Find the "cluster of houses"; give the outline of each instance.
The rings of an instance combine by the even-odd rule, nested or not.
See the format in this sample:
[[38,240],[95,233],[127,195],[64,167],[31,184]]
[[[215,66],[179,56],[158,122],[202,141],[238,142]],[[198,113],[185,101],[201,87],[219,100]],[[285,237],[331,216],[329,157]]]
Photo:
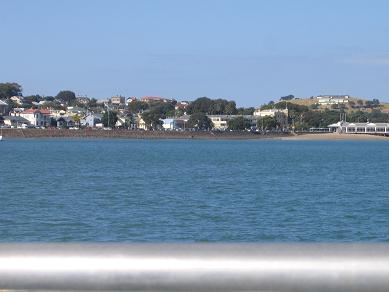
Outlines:
[[[77,97],[77,102],[82,106],[67,106],[65,110],[42,109],[43,102],[37,102],[33,104],[33,108],[26,109],[21,107],[16,107],[9,111],[7,102],[0,100],[0,114],[4,126],[14,128],[27,128],[31,127],[40,128],[52,127],[77,129],[81,127],[99,128],[103,128],[101,112],[93,112],[87,109],[87,105],[90,100],[86,97]],[[129,117],[126,107],[139,99],[133,97],[126,98],[117,94],[108,100],[101,100],[96,103],[101,106],[102,111],[107,110],[115,110],[118,114],[117,124],[109,126],[121,128],[149,130],[149,126],[144,121],[141,114],[133,114]],[[330,132],[336,131],[346,133],[389,133],[389,124],[379,123],[380,124],[366,123],[347,123],[342,121],[337,124],[328,125],[328,127],[321,129]],[[247,121],[249,121],[252,128],[257,127],[258,120],[265,117],[273,117],[283,130],[288,128],[288,108],[282,109],[263,109],[257,108],[252,115],[244,115],[243,118]],[[175,103],[175,110],[181,110],[184,114],[177,117],[169,117],[161,120],[161,129],[166,130],[185,130],[190,117],[185,111],[190,102],[183,101]],[[213,129],[223,131],[228,129],[229,121],[238,117],[242,117],[242,115],[208,115],[213,124]],[[349,95],[323,95],[317,96],[318,104],[324,105],[349,103]],[[172,102],[166,98],[151,96],[140,97],[139,101],[148,103],[155,102]],[[16,104],[22,104],[21,97],[14,96],[10,99]]]
[[[72,128],[76,129],[80,127],[103,128],[102,119],[102,112],[105,110],[115,110],[118,114],[118,119],[115,125],[109,125],[112,127],[126,127],[130,129],[149,129],[140,114],[133,115],[130,119],[125,112],[125,108],[132,102],[138,101],[135,97],[124,98],[124,97],[117,95],[108,100],[100,100],[95,103],[103,110],[99,112],[93,112],[87,109],[87,105],[91,99],[84,97],[77,97],[78,104],[85,105],[80,107],[74,106],[67,106],[65,110],[43,109],[42,108],[46,101],[34,102],[30,105],[34,108],[23,108],[23,98],[16,96],[9,98],[13,103],[20,106],[9,110],[7,101],[0,100],[0,114],[2,122],[5,127],[16,128],[45,128],[49,127],[68,128]],[[183,129],[188,120],[189,116],[184,116],[181,122],[176,120],[172,123],[169,123],[169,119],[165,120],[163,128],[167,129],[176,129],[179,125],[183,124]],[[168,102],[172,100],[159,97],[147,96],[138,100],[149,103],[157,101],[162,102]],[[175,108],[184,110],[190,103],[183,101],[176,103]]]
[[[7,109],[7,103],[0,101],[0,113],[3,119],[3,123],[6,127],[17,128],[27,128],[31,127],[38,128],[54,127],[63,128],[77,128],[82,127],[103,128],[102,119],[102,113],[89,112],[86,107],[81,107],[69,106],[64,110],[42,109],[38,104],[34,105],[35,109],[32,108],[28,109],[17,107],[8,112]],[[141,114],[134,114],[129,118],[125,110],[126,106],[138,99],[133,97],[127,98],[120,96],[114,96],[110,100],[98,101],[101,106],[108,105],[104,110],[115,110],[118,114],[118,119],[115,125],[109,125],[112,127],[134,129],[149,130],[148,126],[143,119]],[[161,129],[168,130],[185,130],[190,117],[184,112],[190,102],[183,101],[175,103],[175,109],[185,113],[178,117],[169,117],[161,120]],[[258,109],[251,115],[242,116],[250,123],[252,127],[256,127],[258,119],[267,116],[273,117],[282,125],[287,126],[288,110],[271,109],[263,110]],[[243,117],[240,115],[208,115],[213,124],[215,130],[227,130],[229,121],[238,117]],[[157,101],[164,102],[169,102],[170,100],[158,97],[147,96],[138,100],[145,102],[153,102]],[[12,101],[20,102],[15,97]]]

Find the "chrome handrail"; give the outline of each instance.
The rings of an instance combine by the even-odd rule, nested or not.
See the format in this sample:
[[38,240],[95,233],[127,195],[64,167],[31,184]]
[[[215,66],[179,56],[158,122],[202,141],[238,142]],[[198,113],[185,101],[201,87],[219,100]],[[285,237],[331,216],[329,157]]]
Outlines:
[[389,245],[385,244],[0,244],[0,289],[21,290],[101,290],[152,291],[368,291],[389,291]]

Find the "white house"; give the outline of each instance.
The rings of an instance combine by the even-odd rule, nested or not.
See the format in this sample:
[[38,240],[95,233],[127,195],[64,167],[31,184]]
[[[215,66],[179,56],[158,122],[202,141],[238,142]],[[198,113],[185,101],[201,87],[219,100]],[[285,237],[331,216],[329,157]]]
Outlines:
[[24,118],[29,121],[31,125],[36,126],[46,126],[50,124],[50,111],[46,110],[29,109],[20,113],[19,116]]
[[178,118],[165,118],[167,119],[162,119],[163,124],[162,125],[163,129],[168,130],[174,130],[185,129],[185,127],[187,120],[182,119]]

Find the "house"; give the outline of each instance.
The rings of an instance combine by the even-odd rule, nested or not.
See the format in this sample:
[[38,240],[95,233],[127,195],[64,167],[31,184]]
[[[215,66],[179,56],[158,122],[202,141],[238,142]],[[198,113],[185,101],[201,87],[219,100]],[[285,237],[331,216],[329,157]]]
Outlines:
[[148,128],[146,124],[141,115],[142,114],[138,114],[136,118],[136,125],[138,126],[135,126],[139,129],[144,130],[148,130]]
[[128,105],[133,102],[137,101],[137,98],[135,97],[130,97],[126,99],[126,104]]
[[80,120],[80,122],[82,126],[91,127],[96,127],[96,123],[97,124],[101,123],[101,118],[102,118],[101,114],[89,113],[84,117],[84,118]]
[[78,107],[67,107],[67,111],[66,112],[69,116],[80,115],[84,115],[86,111],[86,109]]
[[6,115],[8,112],[8,103],[4,102],[6,101],[0,100],[0,115]]
[[121,96],[113,96],[112,98],[111,96],[110,102],[111,100],[111,104],[116,105],[124,105],[125,103],[125,97]]
[[18,128],[24,125],[26,126],[31,124],[30,123],[27,119],[26,119],[22,117],[18,116],[5,116],[3,117],[4,121],[4,125],[10,126],[10,127],[14,128]]
[[187,120],[182,119],[178,118],[168,118],[160,120],[163,122],[162,126],[164,130],[176,130],[185,129],[186,124]]
[[115,127],[120,128],[125,128],[127,123],[126,124],[127,120],[126,117],[122,116],[118,116],[117,118],[118,118],[116,123],[115,126]]
[[321,96],[317,96],[317,98],[319,105],[325,105],[340,104],[344,104],[349,102],[349,95],[319,95]]
[[11,100],[18,105],[24,104],[23,103],[23,97],[21,96],[13,96],[9,98],[11,99],[9,100]]
[[75,126],[75,122],[69,117],[64,117],[66,116],[62,117],[61,117],[56,120],[58,129],[59,128],[66,128],[73,127]]
[[32,126],[43,127],[50,125],[50,115],[51,115],[50,111],[46,110],[29,109],[19,113],[19,116],[24,118],[28,120]]

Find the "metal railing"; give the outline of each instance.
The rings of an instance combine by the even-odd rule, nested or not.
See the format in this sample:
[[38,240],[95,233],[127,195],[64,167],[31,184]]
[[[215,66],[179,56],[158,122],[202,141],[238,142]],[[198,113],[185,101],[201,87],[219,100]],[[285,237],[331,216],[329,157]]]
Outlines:
[[389,291],[389,245],[385,244],[0,244],[0,289],[19,290],[99,290],[164,291]]

